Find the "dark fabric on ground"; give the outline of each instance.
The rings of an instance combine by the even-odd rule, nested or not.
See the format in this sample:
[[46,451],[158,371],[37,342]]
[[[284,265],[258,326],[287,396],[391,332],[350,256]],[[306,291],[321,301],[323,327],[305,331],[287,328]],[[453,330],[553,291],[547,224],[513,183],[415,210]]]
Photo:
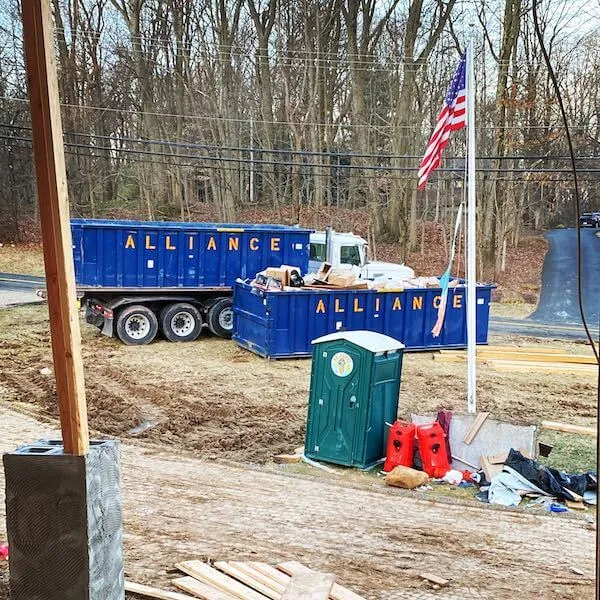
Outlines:
[[447,453],[448,459],[451,464],[452,461],[452,454],[450,444],[450,427],[452,416],[452,411],[448,410],[440,410],[437,415],[437,421],[443,429],[445,436],[445,442]]
[[504,465],[509,467],[539,488],[551,495],[564,499],[574,500],[575,498],[571,492],[583,497],[584,492],[590,489],[597,489],[597,479],[596,474],[592,472],[577,475],[567,474],[542,465],[535,461],[524,456],[517,450],[511,449]]

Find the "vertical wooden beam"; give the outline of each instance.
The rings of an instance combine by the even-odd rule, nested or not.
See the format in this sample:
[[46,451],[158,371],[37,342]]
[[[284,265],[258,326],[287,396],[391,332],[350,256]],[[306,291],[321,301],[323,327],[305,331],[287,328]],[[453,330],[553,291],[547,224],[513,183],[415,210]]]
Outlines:
[[65,453],[83,455],[89,449],[89,441],[78,309],[77,308],[65,164],[56,67],[54,53],[52,16],[50,0],[22,0],[24,42],[32,121],[36,176],[43,244],[52,345],[61,426]]

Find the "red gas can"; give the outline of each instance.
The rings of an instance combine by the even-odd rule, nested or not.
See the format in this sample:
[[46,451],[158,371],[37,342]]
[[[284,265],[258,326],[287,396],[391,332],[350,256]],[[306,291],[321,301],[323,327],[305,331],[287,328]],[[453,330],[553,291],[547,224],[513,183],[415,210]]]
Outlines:
[[384,472],[389,472],[395,467],[399,465],[410,467],[413,465],[413,459],[416,425],[407,422],[397,421],[390,427],[388,438],[386,460],[383,468]]
[[446,448],[444,431],[438,422],[428,424],[417,426],[417,436],[423,469],[430,477],[441,478],[450,470],[450,463]]

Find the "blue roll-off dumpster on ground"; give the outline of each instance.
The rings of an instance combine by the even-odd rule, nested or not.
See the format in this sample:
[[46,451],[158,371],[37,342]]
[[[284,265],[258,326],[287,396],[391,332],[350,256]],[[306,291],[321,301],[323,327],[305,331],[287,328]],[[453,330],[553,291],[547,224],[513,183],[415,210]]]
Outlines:
[[113,220],[75,219],[71,223],[76,284],[86,310],[86,320],[101,329],[105,335],[116,335],[127,344],[148,344],[160,332],[170,341],[191,341],[197,338],[204,324],[216,335],[230,338],[233,326],[232,287],[237,277],[254,277],[260,270],[285,264],[297,267],[303,274],[308,268],[310,230],[292,226],[259,224],[172,222],[157,222]]
[[[367,330],[382,333],[402,342],[408,350],[427,350],[467,347],[466,287],[462,284],[449,289],[445,319],[440,336],[436,338],[431,332],[436,321],[441,295],[441,288],[416,288],[400,290],[327,290],[303,289],[296,291],[267,291],[258,289],[245,282],[237,281],[234,290],[234,340],[241,346],[261,356],[271,358],[304,357],[312,355],[311,341],[324,335],[343,330]],[[476,292],[477,344],[487,344],[491,295],[494,285],[478,285]]]
[[343,465],[368,468],[378,463],[385,455],[388,431],[387,423],[393,423],[397,417],[403,350],[403,344],[388,336],[369,331],[351,331],[329,334],[313,341],[313,355],[305,448],[305,455],[310,458]]

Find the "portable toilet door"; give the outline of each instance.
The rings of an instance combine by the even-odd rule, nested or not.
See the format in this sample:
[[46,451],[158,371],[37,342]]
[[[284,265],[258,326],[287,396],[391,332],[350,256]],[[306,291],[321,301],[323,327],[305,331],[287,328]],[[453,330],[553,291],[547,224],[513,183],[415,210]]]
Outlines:
[[387,437],[386,421],[393,422],[396,418],[403,344],[385,335],[368,331],[349,331],[327,335],[313,341],[314,346],[305,449],[306,457],[344,465],[366,468],[376,463],[384,456]]

